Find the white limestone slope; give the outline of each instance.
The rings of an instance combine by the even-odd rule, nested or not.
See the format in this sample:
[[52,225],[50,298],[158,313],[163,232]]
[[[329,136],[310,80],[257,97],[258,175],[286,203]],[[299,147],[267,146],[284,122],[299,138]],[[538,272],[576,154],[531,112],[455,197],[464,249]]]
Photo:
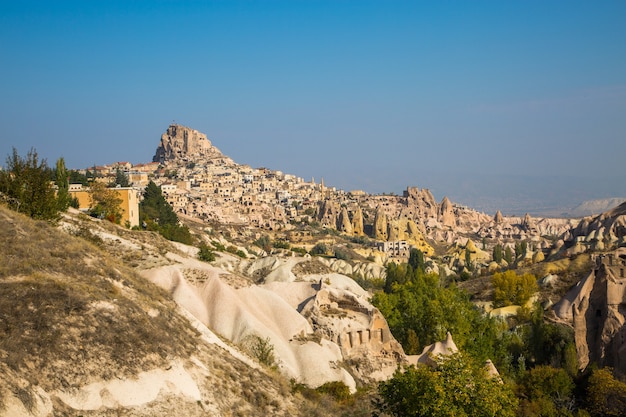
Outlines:
[[[383,317],[367,300],[367,293],[350,278],[336,273],[312,274],[297,278],[292,269],[305,258],[267,258],[255,262],[245,261],[240,265],[229,265],[231,270],[247,269],[250,274],[263,268],[266,273],[265,283],[231,286],[234,274],[195,259],[178,257],[176,264],[143,271],[145,277],[169,291],[177,302],[211,330],[237,345],[244,345],[253,336],[268,339],[273,346],[278,369],[288,377],[314,387],[329,381],[343,381],[352,391],[356,389],[356,379],[341,365],[348,357],[361,356],[372,362],[371,369],[361,377],[377,380],[390,376],[404,355],[400,346],[393,338]],[[203,276],[201,281],[189,282],[193,274]]]

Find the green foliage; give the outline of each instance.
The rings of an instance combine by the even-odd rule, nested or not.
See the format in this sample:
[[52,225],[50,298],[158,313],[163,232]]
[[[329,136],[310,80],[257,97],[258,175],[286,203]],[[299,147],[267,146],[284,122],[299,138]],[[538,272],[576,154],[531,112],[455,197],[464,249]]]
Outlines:
[[513,259],[513,254],[511,249],[510,246],[506,246],[504,255],[504,259],[510,266],[513,262],[514,258]]
[[324,394],[328,394],[336,400],[341,402],[345,402],[350,400],[351,396],[349,387],[340,381],[332,381],[325,383],[316,389],[317,392]]
[[425,268],[425,261],[423,252],[415,248],[410,249],[408,265],[409,264],[414,270],[424,272]]
[[502,262],[503,258],[503,248],[501,244],[496,244],[493,249],[492,256],[493,260],[497,263],[499,264]]
[[524,416],[564,416],[573,415],[571,412],[574,405],[573,391],[575,386],[572,378],[565,370],[544,365],[541,365],[531,369],[523,375],[519,388],[522,398],[519,415]]
[[226,252],[228,252],[236,255],[240,257],[241,258],[247,258],[247,256],[245,252],[239,249],[235,246],[233,245],[229,245],[231,246],[226,247]]
[[279,239],[280,240],[275,240],[272,245],[273,245],[274,248],[283,249],[290,249],[290,244],[288,241]]
[[50,172],[45,159],[40,160],[35,149],[31,149],[25,158],[18,155],[17,151],[14,147],[12,154],[7,157],[6,164],[6,170],[0,170],[0,190],[10,207],[35,219],[54,220],[58,219],[59,205],[50,181]]
[[301,247],[292,247],[291,250],[296,253],[303,255],[305,255],[307,253],[306,249],[305,249]]
[[274,367],[276,363],[274,351],[274,347],[271,342],[269,337],[265,338],[255,335],[253,335],[248,338],[247,343],[247,348],[251,355],[255,358],[261,363],[269,367]]
[[206,262],[212,262],[216,260],[214,252],[210,249],[208,245],[203,242],[199,246],[198,259],[199,259]]
[[524,306],[538,289],[537,280],[534,275],[527,273],[518,276],[513,270],[508,270],[502,273],[495,273],[491,280],[494,287],[493,307],[496,308],[511,305],[517,305]]
[[323,243],[318,243],[310,250],[310,254],[313,255],[326,255],[328,252],[328,247]]
[[617,380],[612,374],[611,369],[605,368],[593,370],[588,380],[587,389],[587,408],[592,417],[609,416],[617,416],[621,417],[626,416],[626,383]]
[[448,287],[440,285],[438,276],[434,274],[424,274],[407,264],[397,265],[392,263],[387,266],[387,275],[384,292],[376,293],[371,301],[385,317],[392,333],[410,355],[419,353],[425,346],[445,339],[448,332],[453,335],[456,345],[482,360],[491,358],[498,367],[507,360],[506,344],[501,343],[506,332],[506,326],[498,320],[484,316],[470,301],[468,295],[453,285]]
[[462,417],[467,416],[514,417],[518,402],[509,386],[498,379],[490,377],[483,366],[467,355],[455,354],[448,357],[440,358],[439,366],[435,369],[425,365],[413,366],[395,372],[391,380],[379,383],[379,393],[382,399],[381,411],[397,417]]
[[68,180],[70,184],[81,184],[84,186],[88,186],[89,183],[87,175],[84,175],[75,170],[70,170],[68,173]]
[[116,170],[116,176],[115,181],[112,186],[129,187],[130,185],[128,175],[124,172],[118,167]]
[[352,259],[350,252],[342,248],[335,248],[334,251],[334,257],[338,259],[348,261]]
[[533,311],[530,319],[530,323],[521,328],[524,345],[522,354],[526,357],[531,365],[550,365],[554,367],[561,367],[572,376],[576,375],[578,367],[573,330],[569,327],[563,325],[550,323],[545,321],[543,315],[543,309],[537,305]]
[[110,222],[119,224],[122,217],[121,205],[122,201],[115,190],[106,187],[103,183],[97,182],[93,182],[90,187],[90,204],[89,213],[91,216],[109,220]]
[[254,245],[257,246],[265,251],[265,252],[270,253],[272,249],[272,243],[270,237],[266,235],[264,235],[258,239],[253,242]]
[[68,178],[69,176],[65,164],[64,160],[62,157],[57,160],[55,172],[55,184],[57,187],[57,192],[56,194],[58,210],[61,211],[65,211],[72,203],[72,199],[69,193],[69,183]]
[[164,237],[169,240],[180,242],[189,245],[193,243],[193,239],[187,226],[181,225],[177,216],[162,194],[161,189],[151,180],[144,192],[144,198],[139,207],[140,222],[145,223],[148,229],[157,231]]
[[350,238],[350,242],[361,245],[367,245],[369,242],[369,238],[368,240],[367,236],[353,236]]
[[226,251],[226,249],[224,245],[217,241],[212,241],[211,243],[214,247],[215,249],[219,251],[224,252]]

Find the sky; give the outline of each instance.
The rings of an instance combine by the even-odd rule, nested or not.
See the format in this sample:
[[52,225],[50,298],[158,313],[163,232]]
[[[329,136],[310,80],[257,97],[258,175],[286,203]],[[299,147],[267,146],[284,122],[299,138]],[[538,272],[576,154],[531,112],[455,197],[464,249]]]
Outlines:
[[32,147],[52,165],[61,155],[72,169],[121,161],[150,162],[162,134],[172,121],[202,131],[223,152],[239,163],[279,170],[348,190],[401,193],[408,185],[431,189],[438,200],[447,194],[452,200],[488,211],[498,206],[513,211],[541,207],[566,207],[586,199],[626,196],[626,1],[511,1],[319,1],[182,1],[0,1],[0,160],[15,147],[23,156]]

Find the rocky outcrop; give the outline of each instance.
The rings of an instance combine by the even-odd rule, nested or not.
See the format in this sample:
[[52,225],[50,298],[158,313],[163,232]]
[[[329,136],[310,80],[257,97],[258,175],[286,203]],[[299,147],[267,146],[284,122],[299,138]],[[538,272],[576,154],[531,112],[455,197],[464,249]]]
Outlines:
[[621,248],[613,252],[595,257],[595,267],[588,276],[571,290],[553,308],[558,317],[571,322],[574,326],[575,338],[579,364],[582,370],[592,363],[599,365],[612,367],[619,373],[626,376],[626,248]]
[[503,221],[503,216],[500,210],[498,210],[495,215],[494,218],[494,222],[497,224],[501,224]]
[[438,214],[438,218],[439,222],[443,224],[444,226],[453,227],[456,225],[456,220],[453,209],[453,205],[447,197],[444,197],[439,207]]
[[379,206],[376,211],[374,222],[374,227],[373,234],[374,239],[382,241],[387,241],[388,237],[388,223],[387,216],[382,206]]
[[416,187],[408,187],[404,194],[407,206],[409,208],[412,216],[410,217],[425,223],[427,219],[437,219],[438,213],[438,205],[429,189],[425,188],[421,190]]
[[626,244],[626,202],[619,206],[600,215],[593,218],[585,218],[572,230],[568,239],[570,242],[570,246],[574,243],[580,243],[585,247],[592,250],[611,250]]
[[349,218],[348,212],[346,207],[342,207],[337,223],[337,228],[340,232],[348,234],[352,234],[353,230],[352,225]]
[[326,227],[336,228],[337,222],[337,209],[336,205],[333,201],[329,200],[324,200],[321,204],[318,215],[318,220],[322,226],[328,226]]
[[218,149],[211,144],[206,135],[196,130],[177,124],[171,124],[166,131],[161,137],[160,143],[153,158],[153,162],[165,162],[175,160],[183,161],[187,160],[220,158],[224,156]]
[[364,235],[363,213],[360,207],[357,207],[356,211],[354,213],[352,220],[352,224],[353,234],[356,235],[360,236]]

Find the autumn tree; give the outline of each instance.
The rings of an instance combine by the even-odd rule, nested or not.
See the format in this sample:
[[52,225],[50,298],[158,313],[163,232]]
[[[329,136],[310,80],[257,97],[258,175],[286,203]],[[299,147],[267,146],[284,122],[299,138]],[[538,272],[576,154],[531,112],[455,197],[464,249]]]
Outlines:
[[612,374],[611,369],[607,368],[593,370],[588,380],[586,401],[587,399],[587,408],[593,417],[608,416],[622,417],[626,415],[626,383],[617,380]]
[[524,306],[529,300],[532,295],[539,289],[534,275],[527,273],[518,276],[513,270],[508,270],[502,273],[495,273],[491,280],[494,288],[493,303],[494,308],[512,305],[517,305]]
[[119,224],[122,217],[122,212],[121,205],[122,201],[115,189],[107,188],[104,183],[94,181],[90,187],[90,205],[89,212],[91,216],[109,220],[110,222]]

